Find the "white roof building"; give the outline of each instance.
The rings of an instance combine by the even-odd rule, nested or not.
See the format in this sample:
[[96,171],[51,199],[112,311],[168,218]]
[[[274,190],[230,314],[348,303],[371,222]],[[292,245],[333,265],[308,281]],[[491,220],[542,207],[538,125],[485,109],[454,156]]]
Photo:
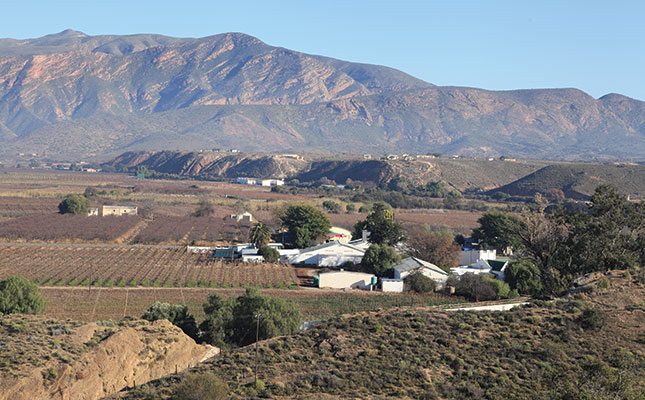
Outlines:
[[344,243],[337,241],[332,241],[320,245],[301,250],[299,254],[289,257],[290,264],[308,264],[322,266],[340,266],[347,262],[351,262],[355,264],[360,263],[364,255],[366,249],[365,244],[361,242],[356,244],[348,243]]
[[361,272],[339,271],[334,271],[330,272],[326,272],[318,274],[318,288],[325,288],[346,289],[350,288],[371,289],[374,282],[375,284],[377,280],[375,275]]
[[394,273],[394,279],[398,279],[403,280],[409,275],[416,271],[421,271],[426,276],[434,280],[437,284],[437,289],[442,288],[447,280],[449,274],[434,264],[413,257],[409,257],[393,267]]

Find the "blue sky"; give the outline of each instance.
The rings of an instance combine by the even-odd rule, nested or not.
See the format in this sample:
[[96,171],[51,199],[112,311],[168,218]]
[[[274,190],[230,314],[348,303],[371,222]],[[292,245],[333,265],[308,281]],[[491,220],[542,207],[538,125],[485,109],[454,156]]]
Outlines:
[[645,101],[645,1],[516,0],[512,1],[362,1],[257,1],[253,0],[225,1],[147,1],[143,0],[73,1],[12,1],[3,5],[3,21],[0,25],[0,37],[24,38],[37,37],[71,28],[93,35],[107,34],[155,33],[183,37],[198,37],[233,31],[251,34],[269,44],[350,61],[387,65],[437,85],[469,86],[497,90],[524,88],[576,87],[596,97],[615,91]]

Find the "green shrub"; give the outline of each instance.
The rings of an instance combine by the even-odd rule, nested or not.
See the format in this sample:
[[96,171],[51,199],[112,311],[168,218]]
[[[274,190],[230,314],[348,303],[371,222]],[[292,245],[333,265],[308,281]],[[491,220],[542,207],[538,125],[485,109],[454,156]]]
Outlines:
[[509,285],[505,282],[489,277],[483,277],[493,288],[496,294],[497,299],[506,299],[510,297],[511,289]]
[[189,314],[187,306],[179,304],[173,304],[156,302],[146,310],[143,315],[142,318],[149,321],[154,321],[162,319],[166,319],[183,330],[187,335],[196,340],[198,339],[198,332],[195,320],[193,316]]
[[42,312],[45,308],[46,302],[45,298],[41,295],[39,287],[34,283],[22,277],[16,276],[0,281],[0,314],[23,313],[30,313],[30,314]]
[[227,398],[229,390],[227,385],[218,377],[214,374],[209,372],[186,375],[175,388],[171,399],[182,400],[217,400]]
[[274,261],[279,260],[280,256],[279,252],[275,249],[269,246],[266,245],[261,247],[258,253],[259,254],[263,256],[266,261]]
[[90,203],[88,199],[82,195],[76,194],[72,194],[65,197],[58,206],[60,214],[64,214],[69,213],[77,215],[82,214],[87,214],[89,210]]
[[596,331],[601,329],[606,323],[606,315],[601,310],[589,308],[584,310],[583,310],[582,314],[576,320],[582,329],[587,330]]

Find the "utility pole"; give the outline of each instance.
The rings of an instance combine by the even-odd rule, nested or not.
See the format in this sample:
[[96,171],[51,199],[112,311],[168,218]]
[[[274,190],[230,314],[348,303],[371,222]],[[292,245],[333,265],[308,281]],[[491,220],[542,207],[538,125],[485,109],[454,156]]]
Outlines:
[[258,353],[259,331],[259,323],[261,315],[260,311],[256,315],[256,330],[255,357],[255,380],[254,384],[256,388],[257,387],[258,375]]

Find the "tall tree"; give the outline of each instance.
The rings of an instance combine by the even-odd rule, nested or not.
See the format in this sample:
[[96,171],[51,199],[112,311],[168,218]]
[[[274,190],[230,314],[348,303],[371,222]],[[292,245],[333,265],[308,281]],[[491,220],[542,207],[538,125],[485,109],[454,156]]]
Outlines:
[[408,239],[406,243],[407,251],[408,255],[430,262],[438,266],[447,272],[453,267],[457,267],[460,260],[460,254],[461,246],[455,242],[455,235],[449,230],[432,231],[426,226],[411,228],[408,232]]
[[68,213],[75,214],[86,214],[89,210],[90,203],[88,199],[84,196],[79,194],[70,194],[65,197],[65,199],[60,202],[58,206],[59,210],[59,213],[64,214]]
[[473,239],[478,241],[498,250],[503,250],[509,247],[517,247],[519,244],[518,232],[520,221],[516,216],[508,213],[495,211],[488,212],[478,219],[479,227],[473,230]]
[[369,241],[375,244],[393,246],[407,238],[407,237],[401,225],[395,221],[394,214],[390,207],[386,203],[378,202],[373,204],[372,211],[368,215],[364,221],[358,221],[354,227],[354,238],[361,238],[362,230],[366,230],[370,232]]
[[253,226],[250,230],[249,235],[249,239],[252,244],[254,244],[257,249],[259,249],[263,247],[269,243],[271,239],[271,230],[268,226],[261,222],[259,222]]
[[0,314],[22,313],[26,314],[30,314],[42,312],[45,308],[46,302],[44,298],[41,294],[38,285],[20,276],[16,276],[0,281]]
[[373,274],[380,277],[389,276],[392,266],[399,262],[401,259],[400,255],[399,255],[392,246],[373,244],[366,250],[361,262],[361,270],[364,272]]
[[291,205],[285,208],[279,216],[281,224],[287,231],[288,241],[299,248],[305,248],[310,246],[313,240],[329,232],[331,228],[331,223],[327,215],[320,210],[310,205],[300,204],[302,205]]

